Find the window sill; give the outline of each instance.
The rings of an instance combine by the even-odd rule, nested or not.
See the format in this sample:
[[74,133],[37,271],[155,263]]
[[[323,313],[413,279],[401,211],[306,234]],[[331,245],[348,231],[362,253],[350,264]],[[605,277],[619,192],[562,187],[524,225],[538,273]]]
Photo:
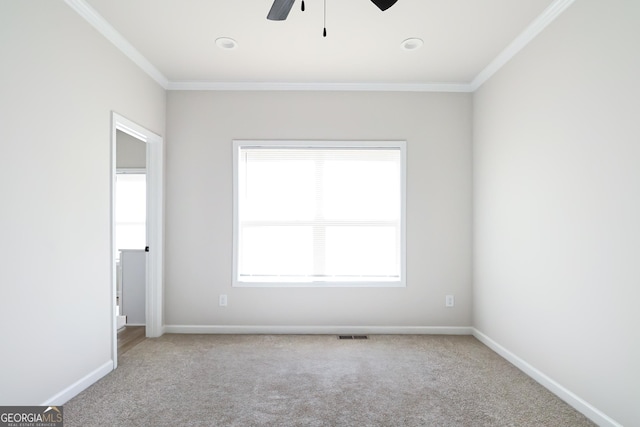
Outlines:
[[406,287],[406,283],[403,281],[357,281],[335,282],[311,282],[284,282],[286,281],[279,282],[271,281],[267,282],[261,281],[234,281],[232,285],[233,287],[256,288],[401,288]]

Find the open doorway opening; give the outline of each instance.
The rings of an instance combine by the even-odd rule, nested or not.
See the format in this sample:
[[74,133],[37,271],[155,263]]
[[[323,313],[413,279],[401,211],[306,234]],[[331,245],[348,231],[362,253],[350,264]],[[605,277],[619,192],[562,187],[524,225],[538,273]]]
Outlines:
[[146,261],[147,231],[146,227],[147,207],[146,162],[146,143],[117,129],[116,134],[116,175],[114,191],[115,215],[114,221],[115,231],[115,253],[117,294],[116,298],[117,324],[119,341],[128,331],[122,330],[146,326],[145,312],[146,296]]
[[124,314],[128,324],[145,328],[145,337],[156,337],[163,335],[162,299],[163,285],[163,141],[161,137],[116,113],[112,113],[112,256],[112,293],[113,323],[112,346],[114,370],[117,366],[118,348],[118,330],[123,326]]

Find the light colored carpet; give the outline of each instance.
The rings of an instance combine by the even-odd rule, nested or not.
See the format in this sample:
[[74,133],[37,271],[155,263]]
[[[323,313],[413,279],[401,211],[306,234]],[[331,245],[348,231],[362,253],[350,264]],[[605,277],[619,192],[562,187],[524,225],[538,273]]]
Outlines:
[[64,405],[65,426],[397,426],[594,426],[590,421],[474,338],[469,336],[441,336],[373,335],[367,340],[338,340],[336,336],[251,335],[181,335],[167,334],[160,338],[145,340],[122,356],[117,369]]

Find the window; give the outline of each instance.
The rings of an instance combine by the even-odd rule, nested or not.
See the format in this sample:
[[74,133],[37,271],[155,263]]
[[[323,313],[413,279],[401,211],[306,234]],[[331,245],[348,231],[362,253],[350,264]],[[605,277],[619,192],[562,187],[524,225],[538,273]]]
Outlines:
[[119,259],[119,250],[126,249],[144,249],[146,245],[146,175],[143,173],[136,173],[127,172],[116,174],[115,195],[115,241],[116,259]]
[[350,142],[234,141],[234,286],[405,286],[404,271],[405,152],[406,142]]

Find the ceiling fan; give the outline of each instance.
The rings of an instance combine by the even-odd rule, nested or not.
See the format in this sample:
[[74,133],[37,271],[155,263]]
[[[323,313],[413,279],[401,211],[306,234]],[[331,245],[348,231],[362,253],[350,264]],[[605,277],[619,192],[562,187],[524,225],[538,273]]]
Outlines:
[[[295,1],[296,0],[274,0],[274,1],[267,17],[267,19],[277,21],[287,20],[286,19]],[[384,11],[394,5],[398,0],[371,0],[380,10]],[[302,2],[302,9],[304,12],[304,0]]]

